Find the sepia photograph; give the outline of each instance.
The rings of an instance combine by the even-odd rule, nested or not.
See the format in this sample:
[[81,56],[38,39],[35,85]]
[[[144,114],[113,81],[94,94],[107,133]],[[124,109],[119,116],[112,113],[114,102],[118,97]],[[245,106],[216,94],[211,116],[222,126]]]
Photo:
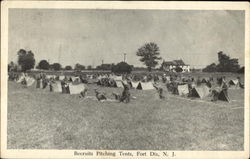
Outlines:
[[[115,8],[82,7],[84,8],[36,7],[8,7],[7,22],[7,34],[6,61],[6,66],[1,68],[1,80],[3,75],[2,68],[6,70],[6,105],[1,107],[6,107],[6,150],[74,150],[72,156],[103,157],[154,157],[175,158],[175,151],[230,151],[245,152],[249,145],[246,141],[246,119],[249,109],[245,101],[250,99],[246,94],[249,86],[246,75],[245,67],[249,67],[249,52],[246,40],[248,35],[246,31],[247,24],[246,17],[250,13],[243,9],[179,9]],[[169,154],[156,152],[169,150]],[[87,150],[101,150],[93,152]]]

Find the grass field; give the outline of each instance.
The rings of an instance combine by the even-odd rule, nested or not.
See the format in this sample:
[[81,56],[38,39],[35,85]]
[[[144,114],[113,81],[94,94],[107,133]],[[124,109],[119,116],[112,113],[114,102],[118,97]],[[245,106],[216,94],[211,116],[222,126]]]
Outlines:
[[[229,90],[230,103],[219,101],[215,103],[209,101],[196,99],[189,99],[167,94],[167,98],[164,100],[159,100],[154,90],[150,91],[131,90],[131,95],[137,97],[128,104],[113,102],[99,102],[95,100],[78,98],[78,95],[72,95],[48,92],[48,90],[35,89],[33,86],[26,89],[14,82],[8,82],[8,141],[7,145],[8,149],[99,149],[154,150],[243,150],[244,136],[244,89]],[[106,92],[111,99],[111,91],[121,92],[122,90],[118,88],[107,88],[103,87],[98,89]],[[88,85],[89,89],[88,96],[94,96],[93,88],[98,87],[95,85]]]

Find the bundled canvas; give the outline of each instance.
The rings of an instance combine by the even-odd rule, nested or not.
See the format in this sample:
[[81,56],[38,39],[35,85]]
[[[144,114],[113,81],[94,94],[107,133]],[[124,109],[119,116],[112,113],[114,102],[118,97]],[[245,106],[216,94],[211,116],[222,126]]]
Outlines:
[[183,84],[185,85],[178,85],[178,89],[177,87],[178,91],[178,94],[181,96],[187,96],[189,93],[188,84]]
[[27,86],[31,86],[35,83],[35,79],[31,77],[25,77],[26,83],[27,81]]
[[64,80],[65,77],[63,76],[59,76],[59,80]]
[[79,93],[85,89],[85,85],[84,84],[80,84],[74,85],[70,83],[69,86],[70,95],[71,94],[81,94]]

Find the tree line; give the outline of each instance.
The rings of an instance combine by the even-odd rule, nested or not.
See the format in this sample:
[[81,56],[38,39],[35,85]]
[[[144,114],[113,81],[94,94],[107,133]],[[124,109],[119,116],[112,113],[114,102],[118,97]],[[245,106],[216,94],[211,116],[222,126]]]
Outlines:
[[[140,61],[144,63],[147,67],[150,72],[157,64],[158,66],[158,60],[162,59],[159,57],[160,51],[159,53],[159,48],[156,43],[151,42],[146,44],[137,50],[136,55],[140,57]],[[8,71],[13,70],[18,71],[16,70],[25,71],[32,69],[35,67],[35,60],[34,53],[31,51],[27,51],[23,49],[21,49],[17,52],[18,58],[17,65],[13,62],[11,62],[8,66]],[[78,63],[76,63],[73,69],[72,66],[65,66],[65,68],[64,69],[60,63],[55,63],[51,64],[46,60],[41,60],[36,67],[37,69],[46,70],[53,70],[57,71],[62,70],[77,70],[79,71],[87,69],[89,70],[94,69],[91,65],[87,66],[87,67]],[[123,73],[129,73],[134,69],[133,65],[130,65],[124,61],[125,62],[120,62],[116,64],[103,64],[96,67],[95,69],[102,70],[111,70],[112,72]]]
[[[63,68],[61,64],[59,63],[55,63],[51,64],[46,60],[41,60],[36,67],[37,69],[48,70],[53,70],[57,71],[62,70],[75,70],[79,71],[87,69],[88,70],[96,69],[99,70],[111,70],[112,72],[123,73],[130,73],[134,68],[134,66],[129,64],[124,61],[125,62],[120,62],[116,64],[102,64],[93,69],[91,65],[87,66],[87,67],[79,63],[75,64],[74,69],[73,67],[68,65]],[[160,54],[160,50],[156,43],[152,42],[148,43],[147,43],[142,46],[137,50],[136,54],[139,58],[139,61],[143,63],[147,68],[149,72],[159,64],[159,60],[161,60]],[[219,63],[217,64],[213,63],[209,65],[203,69],[203,72],[244,72],[244,67],[240,69],[240,65],[238,63],[238,59],[232,58],[232,59],[221,51],[218,54],[218,59]],[[18,70],[18,69],[25,72],[26,71],[34,68],[35,64],[35,60],[34,53],[31,51],[27,51],[23,49],[21,49],[17,52],[18,58],[17,65],[13,62],[11,62],[8,66],[8,71],[13,70]],[[182,72],[181,70],[177,72]],[[161,66],[160,69],[162,69]]]

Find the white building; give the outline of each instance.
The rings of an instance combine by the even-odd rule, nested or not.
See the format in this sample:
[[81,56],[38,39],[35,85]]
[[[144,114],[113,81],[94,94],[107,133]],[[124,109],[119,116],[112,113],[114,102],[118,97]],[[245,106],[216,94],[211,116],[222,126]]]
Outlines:
[[163,70],[169,72],[176,72],[175,68],[176,69],[178,67],[182,68],[183,71],[181,72],[190,72],[190,65],[185,64],[183,61],[184,60],[179,59],[181,60],[166,61],[163,61],[162,66]]

